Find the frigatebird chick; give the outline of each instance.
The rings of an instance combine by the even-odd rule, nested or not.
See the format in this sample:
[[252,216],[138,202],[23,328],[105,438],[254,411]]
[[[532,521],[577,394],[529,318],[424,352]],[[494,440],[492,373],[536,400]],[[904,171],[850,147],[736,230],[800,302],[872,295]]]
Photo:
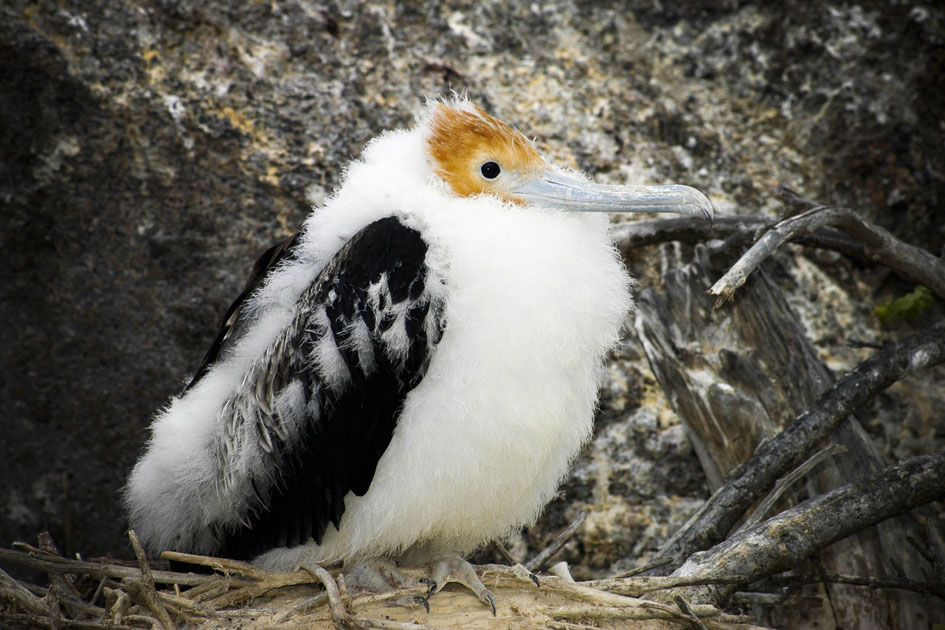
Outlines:
[[463,557],[481,545],[534,522],[591,432],[605,355],[617,341],[631,306],[631,281],[608,234],[608,212],[674,212],[711,218],[712,206],[700,192],[685,186],[603,186],[548,164],[524,135],[459,98],[430,104],[414,129],[382,133],[346,170],[342,186],[307,218],[301,232],[264,254],[249,285],[227,314],[225,325],[190,385],[155,417],[146,450],[131,474],[124,494],[131,524],[149,551],[174,550],[246,559],[263,568],[287,570],[309,563],[343,563],[354,581],[376,589],[405,583],[392,575],[393,564],[432,566],[431,596],[449,581],[460,581],[494,609],[492,596]]

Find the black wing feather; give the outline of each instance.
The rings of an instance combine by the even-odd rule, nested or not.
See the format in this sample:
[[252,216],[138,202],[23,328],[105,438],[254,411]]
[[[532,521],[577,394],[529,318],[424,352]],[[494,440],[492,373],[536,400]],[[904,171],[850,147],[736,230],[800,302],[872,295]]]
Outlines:
[[220,352],[231,338],[241,317],[243,308],[246,302],[264,281],[267,275],[282,261],[294,257],[300,234],[296,233],[274,245],[263,253],[254,264],[250,277],[240,294],[227,310],[216,339],[206,353],[199,367],[185,391],[193,387],[207,372],[219,357]]
[[[339,527],[348,492],[361,496],[369,490],[378,462],[390,442],[407,393],[421,381],[443,329],[442,308],[425,289],[430,281],[425,263],[427,246],[417,231],[407,227],[392,216],[372,223],[354,236],[326,266],[303,295],[300,307],[305,314],[294,328],[290,341],[291,351],[268,370],[284,374],[282,386],[297,380],[302,383],[308,409],[318,410],[306,417],[299,435],[292,442],[276,444],[271,470],[252,479],[252,493],[239,528],[214,527],[222,555],[235,558],[251,558],[271,548],[301,544],[311,539],[320,542],[329,524]],[[325,376],[310,356],[325,336],[330,336],[349,372],[341,388],[327,388]],[[406,353],[391,352],[383,333],[393,326],[403,326],[409,343]],[[223,332],[207,358],[212,364],[234,328],[239,328],[240,306],[234,306],[227,320],[229,332]],[[363,365],[352,331],[359,325],[367,328],[373,360]],[[296,240],[279,250],[266,252],[272,265],[292,253]],[[315,324],[322,308],[330,324],[326,331]],[[381,294],[371,300],[368,287],[382,283]],[[432,317],[434,335],[426,334]],[[263,281],[257,278],[250,292]]]

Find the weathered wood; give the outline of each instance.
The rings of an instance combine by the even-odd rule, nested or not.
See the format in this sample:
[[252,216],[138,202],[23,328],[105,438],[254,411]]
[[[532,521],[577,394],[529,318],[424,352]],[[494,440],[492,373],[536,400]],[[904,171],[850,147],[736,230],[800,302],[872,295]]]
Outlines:
[[903,277],[917,284],[926,286],[940,297],[945,298],[945,264],[939,259],[923,249],[902,242],[885,229],[870,223],[850,209],[822,205],[818,205],[796,216],[785,219],[766,232],[709,290],[710,295],[716,296],[716,307],[732,298],[736,289],[741,286],[752,272],[782,244],[801,235],[809,234],[824,226],[838,227],[851,235],[864,245],[866,255],[873,261],[887,265]]
[[[95,577],[108,577],[118,579],[135,578],[140,576],[139,568],[120,566],[115,564],[75,560],[64,558],[58,556],[38,555],[7,549],[0,548],[0,562],[12,564],[32,569],[53,573],[89,575]],[[207,582],[209,576],[201,574],[172,572],[168,571],[152,571],[153,579],[158,583],[186,586],[203,584]],[[243,581],[237,581],[237,585],[242,585]]]
[[773,438],[759,445],[750,458],[728,473],[724,485],[707,503],[708,509],[701,510],[696,522],[684,528],[682,536],[675,536],[667,545],[663,555],[686,557],[722,539],[744,512],[763,494],[842,423],[847,416],[894,382],[919,369],[945,362],[945,327],[938,326],[909,337],[876,353],[841,378],[811,406]]
[[[612,232],[617,247],[626,257],[638,248],[675,241],[690,243],[701,243],[711,239],[735,239],[747,246],[760,234],[776,225],[777,219],[754,215],[717,216],[711,224],[701,218],[691,217],[676,217],[652,219],[620,223],[614,226]],[[830,227],[821,227],[809,232],[794,235],[792,239],[800,244],[836,251],[853,258],[873,262],[864,245],[843,232]]]
[[[815,552],[868,526],[934,500],[945,498],[945,451],[933,455],[919,456],[806,501],[759,524],[742,531],[705,553],[692,556],[672,576],[710,579],[714,577],[738,575],[743,576],[742,583],[709,584],[679,588],[679,593],[688,600],[699,603],[724,601],[730,594],[754,581],[799,565]],[[661,597],[672,598],[673,592],[662,592]]]
[[[669,245],[661,247],[664,271],[662,288],[642,290],[637,299],[636,329],[654,374],[685,425],[713,490],[719,487],[727,474],[750,457],[760,442],[773,438],[830,387],[833,378],[816,353],[780,291],[768,277],[764,267],[750,277],[732,304],[716,310],[706,292],[715,277],[724,272],[731,260],[721,260],[713,267],[711,249],[700,245],[692,249]],[[925,537],[909,516],[898,517],[822,551],[818,561],[836,573],[896,577],[901,569],[907,576],[919,579],[929,563],[902,541],[907,532],[922,541]],[[835,616],[845,628],[872,627],[898,618],[902,626],[909,626],[926,604],[920,598],[832,585],[830,589],[834,610],[825,604],[823,623],[833,625]],[[830,436],[830,441],[846,446],[847,452],[819,466],[806,482],[807,496],[813,496],[880,469],[883,462],[857,421],[849,419]],[[791,618],[778,620],[791,626]]]

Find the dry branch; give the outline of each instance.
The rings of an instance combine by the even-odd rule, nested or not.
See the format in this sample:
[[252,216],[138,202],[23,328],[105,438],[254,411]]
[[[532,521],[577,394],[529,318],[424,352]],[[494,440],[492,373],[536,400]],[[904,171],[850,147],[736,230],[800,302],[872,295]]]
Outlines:
[[556,536],[552,543],[533,558],[523,565],[528,571],[533,572],[539,571],[552,556],[556,554],[577,531],[586,519],[586,512],[582,511],[569,525]]
[[749,275],[782,244],[800,235],[806,235],[826,226],[839,228],[861,243],[866,257],[870,261],[884,264],[909,281],[925,286],[945,300],[945,263],[925,250],[902,242],[886,230],[865,220],[850,209],[823,205],[817,205],[802,213],[783,220],[768,231],[710,288],[709,294],[716,297],[716,307],[731,299],[736,289],[744,284]]
[[816,576],[773,576],[770,581],[775,584],[790,586],[824,582],[867,587],[873,589],[894,589],[910,591],[927,596],[933,596],[945,602],[945,584],[938,585],[904,578],[878,578],[838,574],[830,571],[820,571]]
[[[386,600],[413,595],[415,588],[384,595],[361,595],[346,601],[337,573],[313,567],[314,577],[306,571],[279,573],[264,571],[237,561],[169,553],[178,561],[184,559],[230,572],[252,573],[254,577],[239,578],[250,585],[226,591],[201,605],[195,602],[209,594],[208,585],[225,586],[236,579],[227,574],[200,575],[204,582],[179,592],[155,580],[154,592],[162,605],[181,624],[199,624],[208,628],[231,627],[236,616],[243,627],[270,627],[285,622],[313,627],[381,628],[391,630],[421,630],[434,627],[452,627],[461,620],[467,627],[505,627],[542,628],[582,617],[599,620],[643,619],[654,621],[660,629],[692,627],[730,628],[745,621],[710,605],[686,605],[682,611],[675,605],[643,600],[550,576],[542,580],[541,589],[532,584],[523,566],[483,565],[477,569],[506,607],[498,620],[475,598],[459,589],[438,594],[432,612],[416,618],[413,613],[406,613],[408,620],[399,621],[392,617],[399,608],[385,608]],[[63,607],[71,616],[51,619],[49,607],[33,591],[11,578],[0,581],[20,596],[6,599],[13,609],[0,607],[0,626],[41,627],[127,628],[166,627],[152,607],[133,604],[132,599],[141,599],[146,579],[139,568],[123,567],[132,570],[132,577],[112,578],[101,588],[78,568],[93,564],[97,574],[114,574],[116,567],[58,557],[51,565],[59,573],[77,576],[87,593],[103,591],[107,602],[105,609],[84,603],[81,608]],[[333,590],[333,616],[325,609],[300,608],[297,603],[309,594],[304,591],[283,591],[280,598],[269,592],[281,585],[321,582]],[[238,602],[227,597],[251,590],[263,600],[235,609]],[[37,559],[28,553],[16,552],[6,557],[33,562]],[[693,581],[664,579],[665,584],[682,585]],[[406,570],[417,577],[422,571]]]
[[[137,577],[141,574],[138,568],[107,562],[97,562],[67,559],[60,556],[41,555],[9,549],[0,549],[0,562],[12,564],[49,573],[60,573],[74,575],[86,575],[98,578],[113,578],[118,580]],[[193,586],[206,583],[210,576],[191,573],[183,573],[167,571],[151,571],[155,583],[170,584],[178,584],[182,586]]]
[[806,501],[760,524],[739,533],[705,553],[693,555],[674,573],[674,577],[710,578],[737,575],[742,578],[741,583],[711,584],[682,589],[683,596],[690,600],[718,605],[738,588],[770,575],[793,568],[824,547],[876,523],[934,500],[945,498],[945,452],[915,457],[878,473]]
[[742,524],[738,531],[746,530],[760,522],[768,513],[784,492],[801,479],[821,462],[832,456],[847,451],[843,445],[829,444],[806,460],[805,462],[777,481],[774,488],[752,513],[750,517]]
[[818,399],[812,407],[798,417],[776,437],[758,446],[752,457],[729,473],[723,486],[719,488],[699,511],[661,550],[659,556],[677,558],[677,565],[694,552],[706,549],[722,540],[745,511],[782,476],[795,467],[853,411],[895,382],[922,368],[945,362],[945,326],[937,326],[907,338],[876,353],[840,379]]
[[[703,242],[712,239],[736,239],[747,243],[755,239],[758,234],[775,226],[777,219],[755,215],[717,216],[711,224],[699,218],[686,217],[653,219],[620,223],[613,226],[612,233],[616,246],[626,258],[637,248],[674,241],[693,243]],[[841,231],[828,227],[821,227],[810,233],[799,234],[794,238],[801,244],[835,251],[857,259],[870,260],[863,245]]]
[[128,535],[141,571],[141,579],[128,579],[127,584],[133,594],[138,594],[148,608],[155,616],[165,630],[172,630],[175,626],[168,612],[162,603],[158,595],[150,565],[143,547],[134,530],[129,530]]

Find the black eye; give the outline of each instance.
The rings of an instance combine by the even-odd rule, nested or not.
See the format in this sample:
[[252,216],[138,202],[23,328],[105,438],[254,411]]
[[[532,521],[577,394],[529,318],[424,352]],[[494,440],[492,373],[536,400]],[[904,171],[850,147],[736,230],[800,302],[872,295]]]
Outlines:
[[499,175],[501,171],[500,167],[495,161],[489,161],[482,164],[481,169],[481,174],[487,179],[495,179]]

